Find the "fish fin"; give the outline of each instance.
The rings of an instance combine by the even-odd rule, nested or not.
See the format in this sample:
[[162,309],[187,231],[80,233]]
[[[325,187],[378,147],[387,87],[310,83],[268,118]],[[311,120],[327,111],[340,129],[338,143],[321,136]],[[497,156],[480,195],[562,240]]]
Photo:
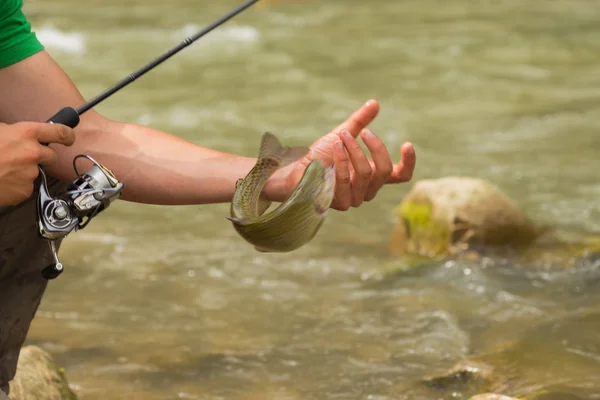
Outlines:
[[259,216],[260,216],[269,208],[272,203],[272,202],[261,196],[258,201],[257,206],[257,211]]
[[244,180],[243,178],[240,178],[236,180],[235,185],[235,189],[238,189],[241,184],[242,184]]
[[256,246],[255,245],[255,250],[259,251],[258,252],[266,253],[273,252],[270,249],[262,247]]
[[309,148],[305,146],[296,146],[292,147],[286,146],[282,146],[276,136],[269,132],[265,132],[262,138],[259,153],[259,159],[261,159],[273,157],[279,159],[281,168],[299,159],[304,156],[309,152]]
[[246,225],[246,222],[243,220],[238,218],[230,217],[226,217],[228,220],[237,225]]
[[319,203],[315,204],[315,209],[318,214],[325,216],[328,214],[329,208],[330,207],[326,207],[326,209],[323,204],[317,204]]

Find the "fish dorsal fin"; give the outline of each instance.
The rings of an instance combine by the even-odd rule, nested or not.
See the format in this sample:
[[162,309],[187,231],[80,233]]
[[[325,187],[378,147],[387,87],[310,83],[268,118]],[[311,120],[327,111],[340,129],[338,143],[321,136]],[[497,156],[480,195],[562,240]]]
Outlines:
[[309,152],[309,148],[305,146],[296,146],[292,147],[286,146],[282,146],[276,136],[269,132],[265,132],[262,138],[259,153],[259,159],[270,158],[275,158],[279,160],[280,164],[280,168],[285,166],[299,159],[304,156]]

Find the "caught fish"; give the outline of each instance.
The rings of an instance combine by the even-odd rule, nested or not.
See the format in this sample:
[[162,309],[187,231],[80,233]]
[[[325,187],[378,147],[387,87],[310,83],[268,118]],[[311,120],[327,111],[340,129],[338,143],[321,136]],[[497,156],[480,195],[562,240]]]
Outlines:
[[263,252],[288,252],[299,248],[313,239],[323,224],[334,196],[335,182],[335,171],[333,166],[325,167],[320,160],[313,160],[305,170],[297,186],[288,198],[271,212],[265,213],[272,203],[263,198],[261,194],[267,180],[278,170],[306,155],[309,151],[308,147],[294,147],[282,146],[276,136],[268,132],[262,137],[258,160],[250,172],[243,178],[237,180],[235,192],[231,205],[229,219],[238,233],[257,250]]

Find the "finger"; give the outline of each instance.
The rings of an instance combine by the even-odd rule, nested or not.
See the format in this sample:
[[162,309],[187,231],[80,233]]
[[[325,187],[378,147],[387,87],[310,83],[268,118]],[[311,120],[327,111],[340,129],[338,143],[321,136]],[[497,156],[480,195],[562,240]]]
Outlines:
[[334,208],[345,211],[349,209],[351,204],[351,195],[350,174],[348,166],[348,157],[342,141],[338,141],[335,143],[334,156],[334,163],[336,174],[335,197]]
[[372,99],[368,101],[351,115],[348,119],[338,126],[334,131],[341,132],[346,129],[349,130],[353,137],[357,137],[362,129],[366,127],[371,122],[372,122],[379,112],[379,104],[376,100]]
[[66,146],[70,146],[74,143],[75,139],[75,134],[74,130],[64,125],[60,124],[46,123],[41,124],[35,124],[36,135],[37,139],[40,143],[55,143],[62,144]]
[[365,201],[369,201],[373,199],[379,190],[385,183],[390,175],[393,171],[393,164],[389,153],[382,140],[374,134],[368,129],[364,129],[361,134],[363,141],[369,150],[372,156],[374,166],[372,175],[369,186],[365,195]]
[[413,145],[407,141],[401,148],[401,160],[399,164],[393,166],[393,170],[386,182],[387,183],[397,183],[406,182],[411,180],[413,175],[416,162],[416,154]]
[[44,166],[49,166],[55,163],[57,159],[57,155],[55,151],[49,147],[47,146],[40,145],[40,156],[38,162],[40,164]]
[[351,204],[354,208],[360,206],[364,200],[365,194],[369,186],[372,174],[371,166],[369,161],[359,143],[351,134],[348,130],[345,130],[342,137],[345,147],[348,153],[349,159],[354,170],[354,174],[351,178],[351,193],[352,195]]

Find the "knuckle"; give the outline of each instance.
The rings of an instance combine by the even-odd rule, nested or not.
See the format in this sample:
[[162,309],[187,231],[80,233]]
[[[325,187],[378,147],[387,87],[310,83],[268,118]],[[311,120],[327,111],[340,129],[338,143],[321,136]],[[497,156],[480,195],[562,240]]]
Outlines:
[[352,207],[356,208],[360,206],[363,202],[363,199],[360,199],[356,198],[354,199],[353,199],[352,203]]
[[51,149],[49,149],[49,151],[43,155],[42,159],[40,159],[39,163],[45,166],[49,166],[53,164],[57,161],[57,155],[55,151]]
[[366,180],[371,178],[372,174],[372,170],[370,166],[369,165],[365,165],[365,166],[360,168],[357,172],[361,178]]
[[349,119],[350,123],[349,126],[356,128],[362,128],[368,125],[369,119],[367,116],[365,116],[361,113],[357,114],[353,114]]
[[64,143],[68,141],[69,135],[67,130],[64,126],[60,125],[56,125],[57,128],[56,133],[57,140],[61,143]]
[[73,143],[74,139],[73,131],[69,128],[67,126],[61,125],[56,125],[60,128],[57,131],[57,137],[59,142],[65,144],[69,145]]
[[340,150],[336,152],[338,159],[338,161],[343,162],[347,162],[348,160],[348,155],[345,149],[343,148],[340,149]]
[[336,193],[334,201],[335,207],[334,207],[336,210],[345,211],[349,209],[350,207],[350,198],[347,196],[341,195],[340,193]]
[[380,170],[382,176],[387,177],[393,172],[393,165],[390,163],[386,163]]
[[362,148],[358,141],[355,140],[350,143],[349,142],[349,146],[353,152],[362,152]]
[[41,159],[42,155],[42,150],[39,144],[33,144],[31,145],[26,147],[24,151],[24,155],[25,159],[28,163],[36,163]]
[[32,166],[28,166],[23,169],[23,174],[25,178],[29,181],[34,181],[38,176],[39,172],[37,166],[31,165]]
[[34,186],[32,182],[25,185],[23,185],[20,191],[21,199],[19,200],[24,200],[28,198],[32,195],[34,190]]
[[350,175],[348,174],[343,174],[338,178],[339,182],[340,183],[346,185],[350,184],[351,180]]
[[366,194],[365,193],[364,200],[365,202],[369,202],[373,200],[381,187],[382,186],[378,184],[376,187],[370,188]]
[[380,153],[386,151],[387,151],[387,149],[384,144],[378,137],[374,137],[371,142],[370,145],[372,152],[376,153]]
[[350,207],[350,206],[349,202],[341,202],[339,205],[338,209],[342,211],[347,211]]
[[13,125],[15,126],[15,127],[22,136],[29,138],[35,137],[37,133],[37,131],[34,124],[30,122],[19,122]]
[[412,169],[408,169],[404,171],[403,178],[404,181],[410,181],[412,179],[413,175],[413,171]]

